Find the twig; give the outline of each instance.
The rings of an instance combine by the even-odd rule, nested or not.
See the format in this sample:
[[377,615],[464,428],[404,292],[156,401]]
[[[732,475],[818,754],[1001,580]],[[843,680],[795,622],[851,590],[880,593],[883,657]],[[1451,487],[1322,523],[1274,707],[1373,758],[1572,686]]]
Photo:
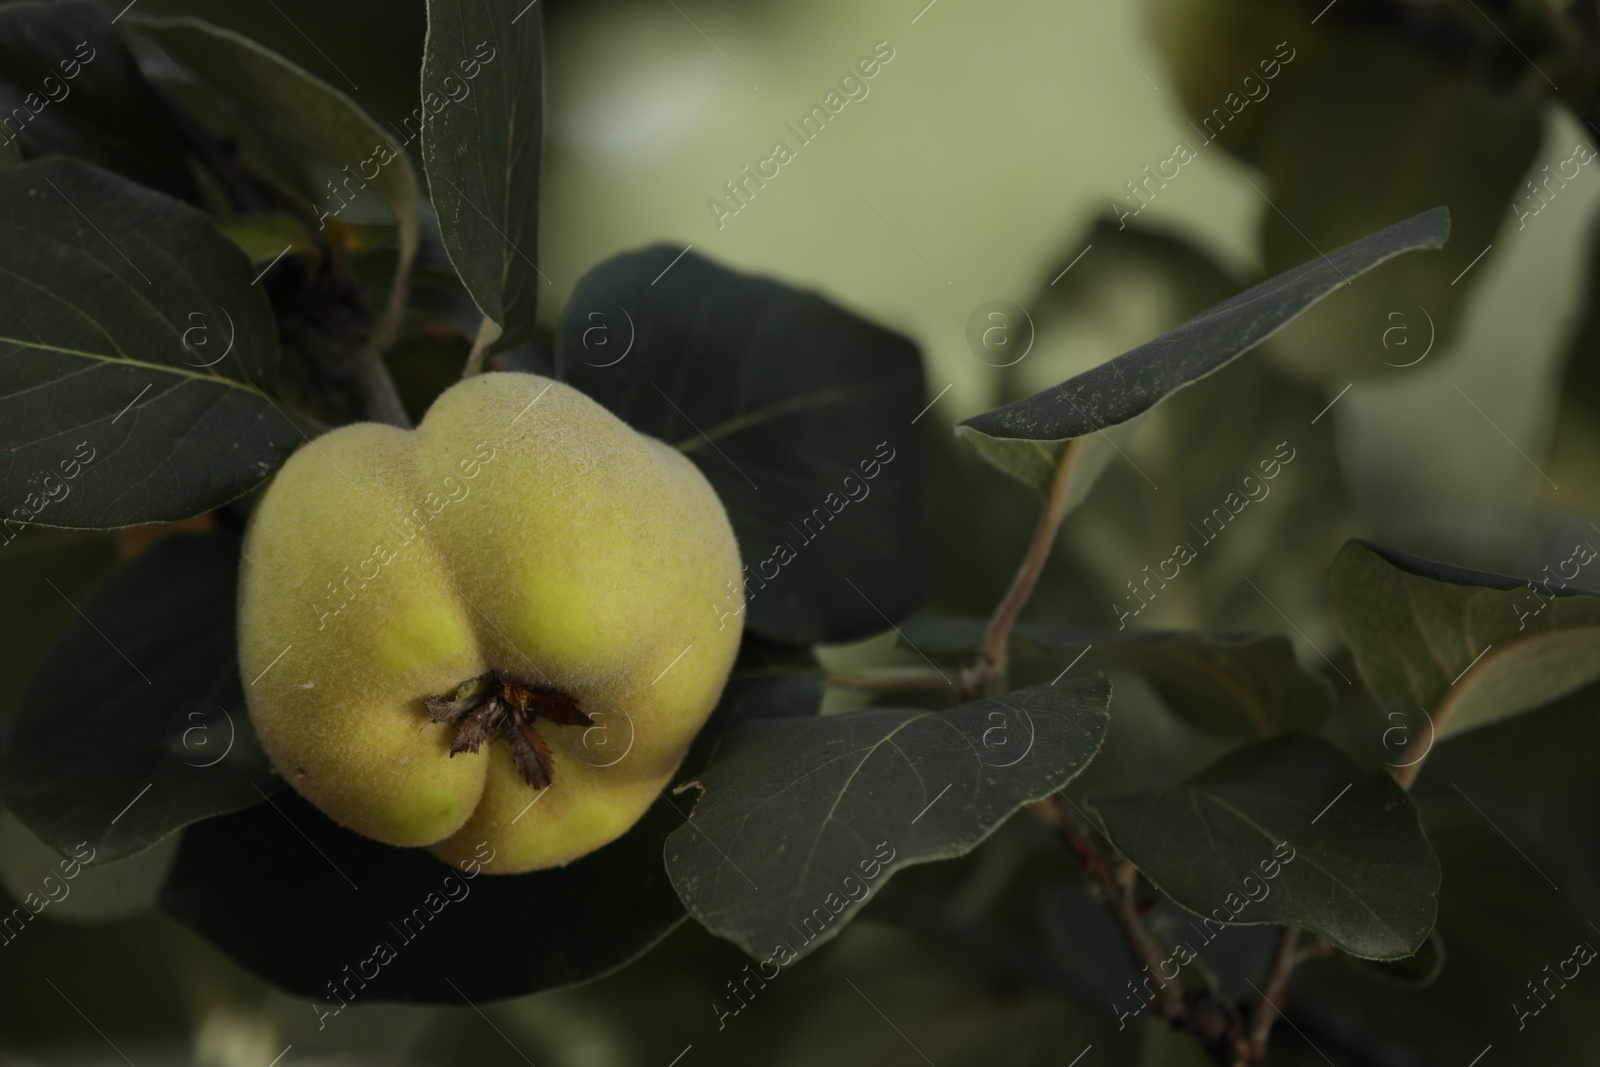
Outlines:
[[1262,996],[1255,1008],[1250,1027],[1248,1063],[1255,1064],[1264,1063],[1270,1032],[1281,1008],[1288,983],[1297,962],[1296,949],[1300,927],[1289,925],[1281,929],[1275,945],[1262,990]]
[[358,386],[366,403],[368,417],[375,421],[383,422],[409,430],[412,425],[394,383],[377,349],[370,345],[359,345],[354,352],[353,367]]
[[1074,438],[1064,447],[1030,546],[1009,588],[990,621],[974,669],[963,677],[972,696],[991,696],[1005,691],[1009,659],[1008,642],[1011,630],[1039,580],[1067,509],[1068,489],[1083,438]]
[[[1137,963],[1160,981],[1161,952],[1146,932],[1135,911],[1133,896],[1129,886],[1120,880],[1089,835],[1088,829],[1056,794],[1031,806],[1033,811],[1063,842],[1082,864],[1089,878],[1091,891],[1104,904],[1113,923]],[[1175,986],[1163,984],[1154,993],[1151,1008],[1165,1018],[1176,1019],[1188,1014],[1186,1006]]]
[[1172,1027],[1192,1034],[1218,1064],[1238,1067],[1248,1048],[1239,1007],[1210,988],[1197,988],[1184,992],[1174,979],[1163,976],[1161,951],[1140,921],[1135,898],[1136,870],[1126,880],[1120,879],[1090,837],[1087,828],[1059,793],[1030,807],[1055,832],[1082,863],[1092,892],[1105,906],[1111,920],[1136,963],[1161,985],[1151,993],[1150,1010]]

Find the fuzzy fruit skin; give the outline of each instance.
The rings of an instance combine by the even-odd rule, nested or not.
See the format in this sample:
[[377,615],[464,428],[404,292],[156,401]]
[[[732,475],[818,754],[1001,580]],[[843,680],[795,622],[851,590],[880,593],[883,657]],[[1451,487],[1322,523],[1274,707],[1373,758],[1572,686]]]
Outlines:
[[[294,788],[337,822],[361,834],[396,845],[425,846],[450,863],[493,852],[483,869],[508,874],[564,864],[621,836],[657,798],[720,697],[741,640],[741,568],[736,541],[720,501],[696,467],[675,449],[636,432],[577,390],[535,375],[496,372],[467,379],[442,393],[414,432],[370,422],[340,427],[298,451],[276,475],[247,528],[240,579],[239,651],[251,722],[274,765]],[[429,723],[423,701],[491,670],[570,693],[597,727],[536,725],[553,752],[552,786],[539,792],[522,780],[503,741],[449,757],[455,726]]]

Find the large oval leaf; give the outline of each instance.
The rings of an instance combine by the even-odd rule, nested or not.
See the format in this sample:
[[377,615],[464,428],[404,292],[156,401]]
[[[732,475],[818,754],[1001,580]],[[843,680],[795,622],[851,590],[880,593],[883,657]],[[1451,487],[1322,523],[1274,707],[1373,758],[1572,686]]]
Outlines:
[[817,295],[728,270],[687,251],[660,246],[612,258],[584,276],[562,314],[557,333],[557,375],[602,403],[636,429],[674,445],[690,457],[713,484],[727,509],[746,561],[748,626],[766,637],[797,644],[847,640],[878,632],[923,599],[928,581],[922,526],[924,460],[919,430],[911,424],[926,401],[919,353],[907,339],[852,315]]
[[1441,869],[1409,797],[1385,772],[1364,770],[1328,742],[1297,734],[1237,749],[1179,787],[1094,801],[1111,839],[1151,882],[1182,906],[1215,923],[1273,923],[1305,926],[1357,957],[1381,959],[1409,956],[1423,944],[1434,924]]
[[756,957],[783,956],[782,966],[835,936],[883,880],[900,867],[965,854],[1025,803],[1047,796],[1077,775],[1092,760],[1104,736],[1111,685],[1095,675],[1019,691],[940,712],[884,709],[806,719],[769,720],[737,730],[697,784],[703,794],[688,824],[674,831],[666,845],[667,868],[680,897],[698,921]]
[[1538,582],[1443,564],[1354,540],[1340,552],[1329,573],[1329,596],[1334,617],[1367,683],[1382,703],[1406,712],[1420,708],[1431,715],[1435,737],[1440,739],[1537,708],[1600,678],[1600,596],[1569,586],[1598,554],[1587,542],[1578,542],[1567,557],[1548,566]]
[[187,517],[217,507],[264,480],[303,437],[267,396],[276,387],[276,330],[266,300],[252,280],[247,257],[199,211],[76,160],[54,157],[29,163],[0,176],[0,508],[8,520],[51,526],[105,528]]
[[77,618],[74,606],[117,564],[113,535],[107,533],[35,529],[20,533],[0,523],[0,625],[0,765],[10,716],[17,706],[31,672],[69,622]]
[[[293,995],[320,1000],[319,1011],[337,1013],[343,1002],[395,1001],[440,1004],[503,999],[584,981],[617,967],[652,945],[683,919],[683,910],[661,870],[660,844],[684,819],[663,798],[624,837],[561,868],[516,875],[484,875],[446,865],[424,849],[396,849],[341,828],[292,791],[239,813],[206,821],[188,830],[162,893],[161,906],[247,967]],[[358,970],[366,980],[343,984]]]
[[447,253],[480,310],[501,331],[491,350],[511,348],[533,338],[539,274],[536,264],[543,79],[541,7],[488,0],[429,0],[427,33],[422,70],[422,151],[429,190]]
[[[1209,374],[1268,337],[1319,300],[1383,261],[1410,250],[1443,246],[1449,234],[1449,211],[1442,207],[1427,211],[1304,263],[1214,307],[1169,332],[1110,361],[1031,396],[963,421],[957,432],[1015,441],[1056,442],[1097,433],[1142,414],[1171,393]],[[987,442],[982,450],[992,458],[1004,454]]]
[[167,104],[152,89],[119,36],[105,5],[89,0],[47,3],[30,1],[0,5],[0,114],[5,116],[0,142],[19,149],[23,159],[62,153],[110,169],[136,182],[188,200],[195,195],[182,144]]
[[[298,135],[319,152],[347,170],[344,193],[350,193],[349,177],[362,189],[370,185],[395,216],[399,237],[399,258],[383,328],[391,333],[403,312],[407,279],[419,246],[419,188],[407,153],[346,94],[246,37],[195,18],[131,17],[141,34],[157,43],[177,64],[211,90],[234,97],[258,117],[265,117]],[[317,204],[319,216],[337,217],[346,205],[342,194]],[[413,137],[420,133],[420,123],[413,119]]]
[[166,537],[112,577],[91,596],[34,672],[13,725],[0,774],[6,806],[38,837],[65,856],[86,841],[98,863],[140,852],[184,825],[260,802],[262,794],[281,788],[249,724],[235,650],[234,627],[239,539],[236,535],[180,535]]

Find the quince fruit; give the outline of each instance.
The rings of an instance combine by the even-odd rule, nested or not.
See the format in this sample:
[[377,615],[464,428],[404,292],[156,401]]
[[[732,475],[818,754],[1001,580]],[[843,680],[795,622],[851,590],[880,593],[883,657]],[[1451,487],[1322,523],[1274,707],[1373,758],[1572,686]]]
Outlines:
[[251,722],[274,766],[296,790],[342,826],[396,846],[425,846],[450,863],[492,856],[482,869],[509,874],[564,864],[623,835],[657,799],[719,699],[740,643],[742,592],[738,546],[719,498],[694,465],[674,448],[635,431],[592,400],[564,384],[528,374],[494,373],[469,378],[441,394],[414,432],[371,422],[338,427],[298,451],[277,474],[250,522],[245,538],[239,592],[239,655]]

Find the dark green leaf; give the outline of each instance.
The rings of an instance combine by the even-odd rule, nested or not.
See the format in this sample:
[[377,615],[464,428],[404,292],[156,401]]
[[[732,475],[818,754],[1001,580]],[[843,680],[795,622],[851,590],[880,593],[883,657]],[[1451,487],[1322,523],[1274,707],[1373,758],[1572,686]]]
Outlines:
[[1435,736],[1440,739],[1537,708],[1600,678],[1600,597],[1568,585],[1597,554],[1587,542],[1579,542],[1565,559],[1548,566],[1537,582],[1437,563],[1360,541],[1351,541],[1338,555],[1329,574],[1329,596],[1335,619],[1367,683],[1383,705],[1408,713],[1418,708],[1429,714]]
[[[1089,669],[1120,665],[1136,670],[1148,679],[1171,710],[1195,726],[1228,740],[1247,741],[1271,737],[1296,730],[1316,731],[1333,707],[1331,685],[1300,667],[1290,641],[1279,635],[1210,635],[1192,632],[1070,629],[1023,624],[1012,628],[1015,641],[1053,652],[1084,653],[1083,665]],[[977,649],[987,624],[981,620],[916,615],[900,625],[901,642],[933,656]]]
[[1020,807],[1065,785],[1091,761],[1104,734],[1111,686],[1102,678],[1092,676],[1024,690],[940,712],[882,709],[815,718],[754,722],[733,734],[697,784],[703,793],[689,823],[674,831],[666,845],[667,868],[680,897],[698,921],[756,957],[769,957],[782,946],[802,956],[835,935],[889,874],[903,866],[961,855],[973,848]]
[[51,526],[104,528],[187,517],[220,506],[265,479],[303,437],[267,397],[276,387],[276,328],[245,256],[204,214],[76,160],[53,156],[0,175],[0,455],[0,509],[11,519]]
[[1409,990],[1425,989],[1434,982],[1444,970],[1447,961],[1444,940],[1436,927],[1415,955],[1391,961],[1350,959],[1350,965],[1359,969],[1361,973]]
[[[1002,401],[1020,399],[1109,360],[1157,332],[1169,330],[1240,291],[1242,287],[1207,254],[1182,237],[1108,219],[1099,219],[1069,243],[1063,257],[1044,274],[1026,310],[1036,335],[1026,358],[999,370]],[[1047,492],[1067,440],[1019,440],[962,432],[961,439],[991,463],[1041,492]],[[1068,488],[1068,509],[1082,502],[1108,465],[1126,460],[1143,420],[1134,420],[1083,440]],[[1094,248],[1093,270],[1068,271],[1087,246]]]
[[1094,434],[1144,413],[1171,393],[1211,373],[1266,338],[1317,301],[1381,262],[1411,250],[1442,246],[1449,235],[1449,210],[1437,207],[1306,262],[1212,308],[1175,329],[1104,364],[1032,396],[964,421],[957,431],[1002,439],[1053,442]]
[[1296,734],[1235,750],[1181,786],[1094,802],[1114,843],[1152,883],[1185,908],[1213,921],[1205,929],[1214,937],[1213,923],[1271,923],[1304,925],[1354,956],[1383,959],[1411,955],[1422,945],[1435,921],[1440,867],[1409,798],[1386,772],[1364,770],[1327,742]]
[[1296,730],[1316,731],[1333,707],[1333,696],[1330,684],[1300,667],[1290,642],[1279,634],[1231,640],[1194,633],[1179,633],[1154,641],[1116,641],[1103,647],[1101,663],[1121,663],[1145,675],[1172,711],[1205,731],[1229,740],[1246,741],[1273,737]]
[[[1274,206],[1261,214],[1261,246],[1266,271],[1280,270],[1314,252],[1348,241],[1394,218],[1441,203],[1449,204],[1453,241],[1444,255],[1405,258],[1378,268],[1367,283],[1335,292],[1283,332],[1272,354],[1302,377],[1317,377],[1339,390],[1355,376],[1389,375],[1420,357],[1430,336],[1435,357],[1450,352],[1467,299],[1490,274],[1496,257],[1505,253],[1508,235],[1532,227],[1571,225],[1559,217],[1572,203],[1542,212],[1551,187],[1531,188],[1545,176],[1533,165],[1536,152],[1549,158],[1553,175],[1573,153],[1573,142],[1540,145],[1546,129],[1538,104],[1516,93],[1491,91],[1453,64],[1385,34],[1350,34],[1330,42],[1322,56],[1299,60],[1290,68],[1298,80],[1293,89],[1262,109],[1261,187]],[[1401,349],[1386,330],[1408,318],[1417,342]],[[1561,197],[1565,183],[1558,177],[1551,183]],[[1580,170],[1573,160],[1569,180]]]
[[913,420],[926,403],[919,355],[910,341],[844,311],[816,295],[724,269],[690,252],[661,246],[612,258],[582,279],[559,320],[556,375],[596,399],[638,430],[673,444],[695,461],[722,497],[747,565],[748,628],[775,640],[804,645],[858,638],[884,629],[924,597],[927,583],[923,528],[923,447]]
[[400,303],[419,244],[419,190],[408,155],[350,97],[287,60],[243,36],[195,18],[135,18],[139,32],[154,41],[187,72],[213,90],[234,97],[258,117],[270,118],[295,134],[346,171],[340,194],[323,198],[317,209],[319,217],[337,217],[346,205],[344,198],[369,185],[390,209],[398,225],[400,252],[385,328],[392,330],[404,309]]
[[[11,897],[22,902],[31,893],[37,898],[75,869],[66,893],[48,904],[51,919],[98,924],[153,912],[159,892],[181,840],[175,835],[138,854],[104,865],[85,848],[71,858],[63,858],[58,851],[38,839],[12,814],[0,808],[0,882]],[[94,866],[74,866],[89,861]]]
[[167,105],[147,83],[116,30],[104,5],[88,0],[48,3],[28,1],[0,7],[0,143],[19,142],[23,159],[52,154],[71,155],[122,174],[131,180],[187,200],[195,197],[183,150]]
[[26,690],[9,739],[3,773],[5,803],[32,832],[65,856],[81,842],[93,848],[98,863],[141,851],[188,823],[258,803],[263,793],[280,787],[249,725],[234,645],[238,536],[177,534],[164,538],[98,589],[37,668]]
[[[9,524],[0,523],[0,733],[4,732],[4,722],[17,705],[29,674],[60,632],[76,615],[73,607],[116,563],[112,534],[34,529],[20,533]],[[0,764],[4,745],[0,744]]]
[[[452,1004],[508,998],[583,981],[621,965],[663,937],[684,915],[660,866],[661,841],[684,820],[663,798],[624,837],[563,867],[517,875],[476,875],[448,866],[423,849],[399,849],[364,838],[336,825],[290,790],[263,804],[188,829],[160,905],[247,967],[295,996],[318,999],[321,1011],[337,1011],[342,1001]],[[372,958],[381,944],[396,957],[387,963]],[[358,970],[376,977],[350,980]]]
[[422,71],[422,154],[431,197],[448,254],[479,308],[501,331],[491,350],[514,348],[533,337],[538,286],[544,283],[536,265],[541,140],[543,121],[541,8],[481,0],[428,0],[428,29]]

